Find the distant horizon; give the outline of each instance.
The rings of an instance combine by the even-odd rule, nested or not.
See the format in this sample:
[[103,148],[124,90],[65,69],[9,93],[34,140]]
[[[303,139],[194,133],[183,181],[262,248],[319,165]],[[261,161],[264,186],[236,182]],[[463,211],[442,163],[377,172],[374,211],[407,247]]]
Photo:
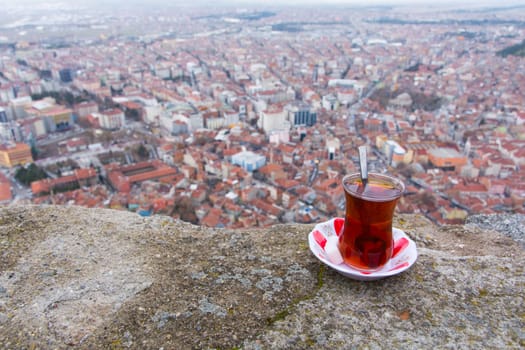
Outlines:
[[73,4],[64,0],[17,0],[15,4],[10,0],[0,0],[0,6],[13,6],[36,5],[57,4],[61,3],[70,5],[87,6],[98,3],[109,4],[122,3],[126,5],[137,4],[143,4],[160,5],[164,3],[167,5],[181,5],[185,6],[190,5],[200,6],[207,5],[220,6],[224,5],[229,6],[258,6],[262,7],[269,6],[311,6],[315,5],[324,6],[331,5],[372,7],[373,6],[400,6],[417,5],[431,8],[440,7],[460,7],[464,6],[477,7],[495,6],[500,7],[509,7],[519,5],[525,5],[522,1],[514,0],[504,2],[495,0],[465,0],[461,1],[447,0],[429,3],[428,0],[324,0],[321,2],[318,0],[266,0],[262,3],[254,0],[180,0],[173,1],[163,0],[91,0],[77,1]]

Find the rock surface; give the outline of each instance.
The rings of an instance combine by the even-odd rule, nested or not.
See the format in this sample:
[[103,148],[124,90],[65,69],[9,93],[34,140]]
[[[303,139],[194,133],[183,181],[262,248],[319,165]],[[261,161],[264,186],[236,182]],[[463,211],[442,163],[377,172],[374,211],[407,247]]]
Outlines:
[[10,349],[64,348],[103,349],[303,349],[396,348],[409,349],[432,348],[519,348],[525,346],[525,250],[513,238],[475,225],[437,227],[420,216],[397,216],[395,226],[401,228],[417,242],[419,257],[414,266],[400,275],[373,282],[359,282],[344,277],[321,264],[309,251],[307,237],[312,225],[285,225],[272,228],[234,231],[206,229],[160,217],[144,218],[132,213],[111,210],[45,206],[0,207],[0,347]]

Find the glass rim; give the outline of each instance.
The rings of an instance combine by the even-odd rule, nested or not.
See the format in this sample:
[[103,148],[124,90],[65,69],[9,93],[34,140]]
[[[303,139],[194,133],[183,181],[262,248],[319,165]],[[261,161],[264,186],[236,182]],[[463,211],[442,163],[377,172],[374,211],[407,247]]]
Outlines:
[[399,190],[399,193],[395,194],[396,195],[382,196],[364,195],[355,191],[348,189],[346,185],[349,179],[361,179],[361,173],[356,173],[348,174],[343,177],[342,182],[343,188],[345,192],[355,197],[366,200],[370,201],[381,202],[385,202],[395,200],[399,198],[404,194],[405,190],[405,186],[404,182],[400,179],[391,175],[383,174],[379,173],[369,172],[368,175],[368,181],[374,183],[385,183],[392,184],[394,188]]

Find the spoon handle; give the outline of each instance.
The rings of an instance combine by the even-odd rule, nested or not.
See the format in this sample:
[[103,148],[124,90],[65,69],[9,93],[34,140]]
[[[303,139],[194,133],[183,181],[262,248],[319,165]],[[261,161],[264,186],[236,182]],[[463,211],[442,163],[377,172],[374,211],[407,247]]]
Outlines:
[[359,154],[360,170],[361,178],[363,185],[366,185],[368,178],[367,157],[367,149],[366,145],[364,145],[358,147]]

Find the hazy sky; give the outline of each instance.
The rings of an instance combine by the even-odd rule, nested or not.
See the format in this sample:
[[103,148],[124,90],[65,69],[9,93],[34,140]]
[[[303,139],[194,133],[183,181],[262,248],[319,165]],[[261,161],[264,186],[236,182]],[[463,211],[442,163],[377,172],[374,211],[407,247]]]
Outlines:
[[503,3],[508,4],[521,2],[519,1],[511,1],[483,0],[460,0],[462,1],[446,0],[433,1],[425,0],[267,0],[263,2],[251,0],[230,0],[233,2],[242,3],[259,4],[271,2],[276,3],[313,4],[322,4],[326,3],[341,4],[356,4],[361,5],[384,4],[392,5],[399,4],[409,4],[432,5],[448,3],[452,3],[460,5],[463,4],[498,4],[503,5]]
[[[141,2],[145,4],[152,2],[157,3],[162,3],[177,4],[175,3],[187,4],[191,3],[196,4],[213,4],[222,3],[243,4],[258,5],[263,6],[269,4],[277,4],[312,5],[317,4],[321,5],[325,4],[356,5],[374,5],[385,4],[389,5],[402,4],[416,4],[426,6],[435,6],[441,4],[454,4],[458,6],[465,5],[478,5],[482,6],[489,5],[497,5],[502,6],[520,4],[524,4],[523,0],[455,0],[439,0],[435,1],[425,0],[263,0],[265,1],[257,0],[191,0],[153,0],[135,0],[131,2],[137,3]],[[68,4],[69,0],[0,0],[0,5],[6,5],[15,3],[22,4],[39,4],[63,2]],[[100,0],[75,0],[74,2],[79,4],[100,3]],[[120,2],[124,4],[130,1],[122,0],[107,0],[104,2]]]
[[285,6],[306,6],[310,7],[321,6],[350,6],[365,7],[381,5],[408,7],[414,7],[420,9],[434,9],[438,8],[449,9],[478,9],[497,7],[510,7],[514,5],[525,6],[525,0],[0,0],[0,11],[10,9],[39,11],[40,10],[90,8],[100,10],[106,8],[116,8],[123,6],[130,8],[141,8],[158,9],[166,6],[172,9],[178,6],[189,8],[205,8],[216,9],[221,7],[250,8],[259,8]]

